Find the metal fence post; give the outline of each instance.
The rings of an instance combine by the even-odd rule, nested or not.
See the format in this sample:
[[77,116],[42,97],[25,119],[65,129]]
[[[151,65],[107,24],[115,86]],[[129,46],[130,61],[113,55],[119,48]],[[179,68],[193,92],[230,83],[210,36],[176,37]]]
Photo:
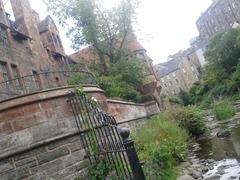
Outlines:
[[123,140],[123,144],[126,150],[126,152],[130,165],[135,180],[145,180],[145,177],[140,163],[139,160],[136,150],[134,146],[134,142],[129,138],[130,132],[128,128],[120,128],[119,132]]

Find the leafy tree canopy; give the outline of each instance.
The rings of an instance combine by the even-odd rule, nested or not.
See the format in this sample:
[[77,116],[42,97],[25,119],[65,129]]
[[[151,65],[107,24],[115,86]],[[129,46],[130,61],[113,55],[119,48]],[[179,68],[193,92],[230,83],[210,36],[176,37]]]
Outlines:
[[208,48],[205,54],[207,60],[210,67],[218,67],[218,71],[221,68],[227,72],[227,73],[231,73],[235,71],[236,67],[239,62],[240,54],[240,30],[239,28],[235,28],[223,33],[222,33],[216,36],[211,40]]
[[93,46],[105,71],[107,70],[106,61],[106,57],[112,63],[116,63],[122,57],[126,55],[126,51],[124,49],[124,43],[128,35],[133,32],[132,25],[135,19],[135,10],[138,4],[137,0],[121,0],[118,5],[109,9],[104,8],[100,0],[44,0],[49,9],[59,18],[60,23],[70,28],[68,34],[71,38],[73,43],[73,47],[77,49],[84,45],[88,45]]

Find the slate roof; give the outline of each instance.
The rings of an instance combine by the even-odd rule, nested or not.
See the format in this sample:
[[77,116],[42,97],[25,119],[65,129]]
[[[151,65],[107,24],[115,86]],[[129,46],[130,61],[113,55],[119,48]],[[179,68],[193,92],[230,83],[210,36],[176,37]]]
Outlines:
[[52,23],[56,29],[57,29],[57,28],[53,20],[49,14],[47,17],[38,24],[38,28],[40,33],[47,31],[48,31],[49,25]]
[[31,39],[30,37],[21,32],[19,32],[16,22],[15,22],[11,20],[9,20],[10,24],[10,26],[11,34],[16,38],[20,40],[24,40]]
[[177,58],[172,60],[156,65],[155,68],[155,70],[158,76],[159,77],[161,78],[171,73],[172,72],[177,71],[175,70],[179,69],[180,61],[181,63],[181,58]]

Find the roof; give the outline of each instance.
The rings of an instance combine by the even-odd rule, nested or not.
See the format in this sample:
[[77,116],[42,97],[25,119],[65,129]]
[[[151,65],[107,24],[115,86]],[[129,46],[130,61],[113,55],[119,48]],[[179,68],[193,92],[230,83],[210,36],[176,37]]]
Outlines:
[[95,53],[91,50],[91,46],[90,46],[88,47],[87,47],[83,49],[80,50],[80,51],[73,53],[75,54],[70,55],[71,58],[77,61],[84,60],[84,61],[95,60],[97,58]]
[[[80,50],[81,51],[75,52],[76,53],[70,55],[71,58],[78,60],[84,60],[88,61],[89,60],[93,60],[98,58],[94,52],[91,48],[93,47],[91,46],[85,48]],[[129,49],[131,52],[135,53],[135,52],[143,50],[146,51],[144,47],[138,42],[136,38],[132,38],[128,40],[126,46],[125,44],[125,48]]]
[[40,33],[47,31],[48,31],[48,28],[51,23],[53,24],[56,29],[57,29],[57,28],[53,20],[49,14],[47,17],[38,24],[38,28]]
[[134,52],[142,50],[145,50],[145,48],[138,42],[136,38],[129,40],[127,44],[127,49],[132,50],[130,51]]
[[11,33],[16,39],[20,40],[24,40],[31,39],[30,37],[26,35],[21,32],[19,32],[16,22],[15,22],[11,20],[9,20],[10,24],[10,27]]
[[172,60],[171,60],[164,63],[159,64],[154,67],[156,71],[158,77],[162,78],[163,77],[179,69],[180,61],[181,63],[181,58],[177,58]]

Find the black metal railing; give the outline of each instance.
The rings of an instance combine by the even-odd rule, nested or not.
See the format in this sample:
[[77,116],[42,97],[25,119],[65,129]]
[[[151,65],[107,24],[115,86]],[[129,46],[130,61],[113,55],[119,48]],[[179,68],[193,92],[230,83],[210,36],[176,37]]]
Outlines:
[[11,98],[36,92],[65,86],[70,85],[97,85],[96,81],[94,77],[90,72],[86,71],[50,71],[52,72],[48,72],[34,73],[33,74],[17,78],[2,82],[0,82],[0,102],[8,99]]
[[92,164],[99,163],[99,157],[103,156],[114,173],[116,173],[117,179],[126,179],[145,180],[145,179],[133,142],[129,137],[129,131],[125,128],[118,128],[115,118],[104,113],[96,106],[95,101],[90,99],[83,93],[77,93],[71,92],[69,95],[69,99],[68,101],[70,104],[75,118],[77,127],[81,138],[82,144],[87,153],[87,156]]

